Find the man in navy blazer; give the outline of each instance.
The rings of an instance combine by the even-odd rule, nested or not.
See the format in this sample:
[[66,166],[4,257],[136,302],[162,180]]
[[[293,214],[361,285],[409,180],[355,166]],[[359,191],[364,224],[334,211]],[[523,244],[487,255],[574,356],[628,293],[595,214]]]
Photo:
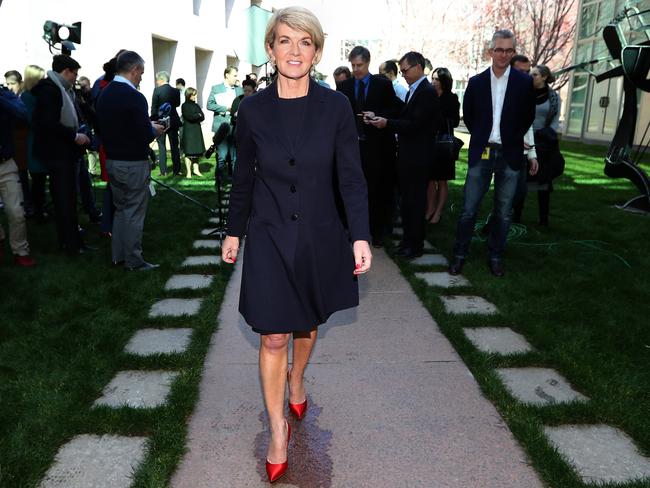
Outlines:
[[336,89],[346,95],[355,114],[363,172],[368,186],[370,229],[373,247],[381,247],[390,223],[390,210],[395,168],[396,144],[394,135],[388,131],[381,130],[363,121],[363,112],[370,111],[378,116],[393,118],[399,115],[403,104],[395,94],[390,81],[382,77],[370,74],[369,70],[370,58],[370,51],[362,46],[356,46],[350,53],[348,58],[351,64],[353,77],[341,82]]
[[173,164],[172,169],[174,175],[181,175],[181,165],[179,139],[179,130],[182,124],[175,108],[181,105],[180,90],[169,85],[170,75],[167,71],[161,71],[156,74],[156,87],[153,92],[151,110],[151,120],[155,121],[159,120],[159,107],[165,103],[169,103],[172,107],[170,114],[170,125],[168,129],[157,138],[159,153],[159,164],[161,175],[167,174],[166,138],[169,139],[172,161]]
[[504,276],[502,260],[511,219],[510,215],[518,178],[523,164],[524,137],[535,116],[535,98],[532,79],[525,74],[510,68],[510,61],[515,52],[515,36],[510,30],[499,30],[493,35],[489,51],[492,61],[492,66],[469,80],[463,101],[464,121],[471,135],[469,147],[468,170],[464,190],[464,206],[458,222],[453,260],[449,269],[450,275],[460,274],[468,253],[474,230],[475,221],[482,199],[489,188],[491,179],[494,174],[494,203],[493,224],[488,240],[489,268],[495,276]]

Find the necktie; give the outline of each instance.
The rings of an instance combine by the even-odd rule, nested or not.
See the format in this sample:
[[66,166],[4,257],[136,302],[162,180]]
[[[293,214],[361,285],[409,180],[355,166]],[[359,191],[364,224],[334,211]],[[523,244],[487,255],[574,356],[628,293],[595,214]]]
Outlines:
[[405,104],[408,104],[410,97],[411,93],[410,88],[405,98]]
[[[365,83],[362,81],[358,81],[358,89],[356,99],[356,113],[358,114],[362,112],[364,108],[365,104]],[[358,134],[360,140],[365,140],[365,136],[364,123],[360,117],[356,117],[357,128]]]
[[359,81],[358,86],[358,90],[356,100],[357,109],[359,112],[363,110],[365,105],[365,89],[366,85],[363,81]]

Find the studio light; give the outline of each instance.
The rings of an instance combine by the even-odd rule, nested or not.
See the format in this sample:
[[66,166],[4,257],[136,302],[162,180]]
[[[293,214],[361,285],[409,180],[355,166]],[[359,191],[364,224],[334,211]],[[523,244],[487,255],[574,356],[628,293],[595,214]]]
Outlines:
[[76,22],[72,25],[62,24],[49,20],[44,23],[43,29],[44,33],[42,38],[52,46],[63,41],[69,41],[76,44],[81,44],[81,22]]

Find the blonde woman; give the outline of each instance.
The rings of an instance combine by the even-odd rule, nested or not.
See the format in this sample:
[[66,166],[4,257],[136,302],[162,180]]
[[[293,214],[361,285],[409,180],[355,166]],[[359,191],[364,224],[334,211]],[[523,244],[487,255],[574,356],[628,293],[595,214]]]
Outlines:
[[[247,234],[239,310],[253,330],[260,334],[260,379],[271,432],[266,463],[267,477],[272,483],[286,472],[290,428],[284,415],[287,381],[289,410],[300,420],[308,411],[303,375],[316,340],[318,325],[324,323],[333,312],[358,305],[357,276],[370,270],[372,256],[369,245],[367,190],[361,167],[356,128],[352,110],[346,97],[313,81],[308,74],[323,54],[324,34],[318,19],[309,11],[298,6],[277,10],[267,25],[265,42],[268,55],[277,70],[277,80],[259,93],[243,99],[238,111],[237,136],[238,151],[230,202],[227,235],[221,248],[224,262],[234,263],[238,255],[241,237]],[[335,164],[350,231],[351,246],[337,213],[333,183]],[[288,370],[288,351],[291,338],[293,345],[292,368]]]

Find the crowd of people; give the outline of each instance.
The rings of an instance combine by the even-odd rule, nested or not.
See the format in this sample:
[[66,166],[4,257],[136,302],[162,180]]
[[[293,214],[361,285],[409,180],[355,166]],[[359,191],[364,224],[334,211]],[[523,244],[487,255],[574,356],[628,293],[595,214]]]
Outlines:
[[[103,66],[104,74],[93,83],[86,77],[78,77],[79,65],[71,56],[55,55],[50,72],[31,64],[23,72],[7,71],[0,99],[3,124],[0,171],[0,190],[9,226],[10,245],[17,265],[34,266],[27,241],[25,218],[45,223],[53,214],[60,248],[70,254],[82,254],[90,250],[83,240],[76,212],[79,202],[91,222],[100,224],[100,235],[117,241],[115,221],[124,222],[124,193],[116,191],[118,174],[111,175],[107,161],[126,160],[120,150],[109,156],[101,125],[102,115],[97,106],[105,88],[115,81],[128,84],[118,72],[118,58],[127,51],[121,50]],[[460,103],[453,89],[453,75],[446,67],[435,67],[418,52],[410,52],[398,59],[381,62],[378,75],[369,73],[371,57],[368,49],[359,45],[349,53],[350,66],[340,66],[334,71],[335,89],[347,97],[354,115],[362,166],[368,189],[370,241],[378,249],[389,235],[399,211],[405,232],[397,253],[408,260],[422,255],[426,223],[437,225],[444,215],[448,193],[448,181],[454,179],[459,147],[453,130],[460,125]],[[469,169],[464,192],[464,204],[458,225],[451,273],[460,273],[467,256],[479,206],[494,174],[495,198],[490,218],[483,231],[488,237],[490,270],[497,276],[503,275],[502,259],[509,222],[520,222],[527,191],[537,192],[540,225],[547,225],[555,168],[562,164],[556,142],[561,99],[549,86],[554,77],[546,66],[533,66],[525,56],[515,53],[515,39],[509,31],[498,31],[489,48],[493,66],[470,80],[463,101],[463,120],[472,137],[469,149]],[[160,174],[168,174],[167,151],[171,152],[171,174],[188,178],[202,176],[199,163],[206,150],[201,126],[206,114],[197,102],[198,91],[179,78],[172,87],[168,71],[155,73],[156,85],[147,119],[157,145]],[[213,113],[212,128],[218,161],[232,172],[237,158],[235,131],[240,101],[276,80],[277,72],[261,81],[252,72],[240,83],[236,66],[226,67],[223,82],[212,86],[205,109]],[[122,251],[113,250],[113,262],[134,269],[149,269],[137,251],[130,250],[134,257],[127,259]],[[149,175],[150,160],[156,157],[144,136],[136,159]],[[92,179],[96,174],[108,183],[100,210],[94,199]],[[145,212],[140,208],[132,234],[141,236]],[[346,222],[341,200],[337,194],[340,217]],[[518,134],[526,124],[520,152]],[[527,85],[514,95],[516,83]],[[139,206],[146,208],[141,188]],[[46,205],[48,189],[52,204]],[[149,186],[148,176],[140,185]]]

